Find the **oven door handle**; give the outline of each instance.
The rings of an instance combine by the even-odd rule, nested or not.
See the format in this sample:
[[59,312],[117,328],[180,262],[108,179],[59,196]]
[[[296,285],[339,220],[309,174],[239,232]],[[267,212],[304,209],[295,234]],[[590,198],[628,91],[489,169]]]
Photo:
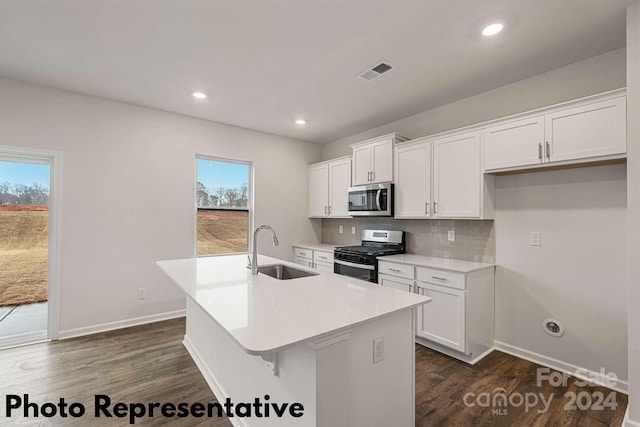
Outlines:
[[380,211],[382,210],[381,205],[381,199],[382,189],[378,189],[376,197],[376,203],[378,211]]
[[369,270],[375,270],[375,266],[374,265],[370,265],[354,263],[341,260],[334,260],[334,263],[341,265],[357,268]]

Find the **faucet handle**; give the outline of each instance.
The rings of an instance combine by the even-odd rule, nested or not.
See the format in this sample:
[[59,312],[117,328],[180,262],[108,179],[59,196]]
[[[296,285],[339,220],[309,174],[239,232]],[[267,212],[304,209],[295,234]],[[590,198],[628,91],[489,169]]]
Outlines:
[[246,268],[250,269],[252,268],[252,264],[250,255],[247,255],[247,257],[248,263]]

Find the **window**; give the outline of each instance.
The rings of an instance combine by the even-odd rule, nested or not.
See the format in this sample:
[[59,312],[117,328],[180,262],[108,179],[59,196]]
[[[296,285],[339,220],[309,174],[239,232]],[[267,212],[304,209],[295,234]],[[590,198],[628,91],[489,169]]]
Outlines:
[[196,255],[209,255],[248,252],[248,241],[250,222],[250,207],[252,206],[251,177],[252,168],[251,163],[231,160],[197,157],[197,176],[196,189],[197,223]]

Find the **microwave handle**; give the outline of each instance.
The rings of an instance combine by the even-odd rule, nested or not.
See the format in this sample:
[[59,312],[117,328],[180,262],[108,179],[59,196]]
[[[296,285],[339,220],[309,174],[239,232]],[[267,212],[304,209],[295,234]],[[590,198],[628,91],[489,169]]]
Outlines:
[[378,189],[376,197],[376,203],[378,211],[380,211],[382,210],[381,205],[381,197],[382,189]]

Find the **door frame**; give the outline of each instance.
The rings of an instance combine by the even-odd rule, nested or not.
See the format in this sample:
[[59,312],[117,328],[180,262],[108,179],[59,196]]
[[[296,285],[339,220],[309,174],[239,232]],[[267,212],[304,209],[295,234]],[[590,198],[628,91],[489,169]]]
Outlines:
[[59,339],[60,287],[60,272],[61,250],[60,240],[61,230],[61,175],[62,153],[57,151],[0,145],[0,160],[41,164],[48,164],[50,168],[49,209],[48,264],[48,277],[47,281],[48,299],[47,339],[55,340]]

